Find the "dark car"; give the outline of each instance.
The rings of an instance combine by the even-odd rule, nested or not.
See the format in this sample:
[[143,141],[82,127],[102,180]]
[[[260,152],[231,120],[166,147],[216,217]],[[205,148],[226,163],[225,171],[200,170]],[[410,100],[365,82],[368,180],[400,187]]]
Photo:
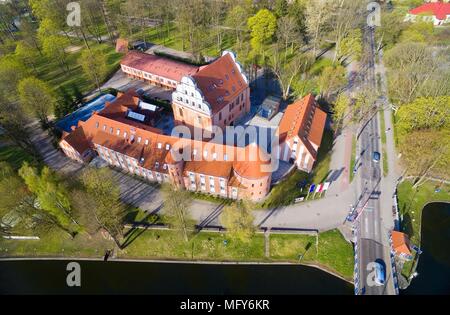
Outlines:
[[381,157],[380,153],[375,151],[374,153],[373,151],[373,161],[375,162],[379,162]]

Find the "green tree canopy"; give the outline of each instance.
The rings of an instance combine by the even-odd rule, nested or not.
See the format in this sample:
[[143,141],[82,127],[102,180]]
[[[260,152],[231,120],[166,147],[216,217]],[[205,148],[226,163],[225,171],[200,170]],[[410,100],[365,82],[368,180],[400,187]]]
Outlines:
[[269,43],[272,39],[275,33],[277,25],[277,20],[274,14],[270,11],[266,9],[260,9],[258,13],[248,19],[248,26],[251,32],[251,44],[254,49],[260,51],[262,50],[265,44]]
[[54,94],[50,87],[44,82],[34,77],[33,77],[29,77],[19,82],[18,89],[20,103],[23,109],[30,114],[35,117],[39,119],[44,126],[48,125],[48,117],[53,111],[56,101]]
[[224,208],[220,218],[221,223],[227,230],[227,234],[233,239],[238,240],[244,242],[248,242],[255,233],[254,217],[249,206],[246,202],[242,201],[241,202],[226,206]]

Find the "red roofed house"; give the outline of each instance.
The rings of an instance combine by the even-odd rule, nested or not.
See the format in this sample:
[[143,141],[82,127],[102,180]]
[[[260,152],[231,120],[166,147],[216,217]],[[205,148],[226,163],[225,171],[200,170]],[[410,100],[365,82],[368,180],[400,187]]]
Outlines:
[[174,90],[180,82],[182,77],[196,73],[198,71],[198,67],[160,56],[153,55],[131,50],[121,61],[121,68],[124,73],[134,78],[142,80],[151,84]]
[[410,10],[405,19],[405,21],[416,21],[418,16],[421,16],[422,20],[432,22],[435,26],[442,25],[446,23],[450,23],[450,3],[440,2],[434,2],[426,3],[416,8]]
[[394,250],[396,255],[406,260],[411,260],[412,258],[412,254],[410,248],[410,242],[408,236],[404,233],[396,231],[392,231],[391,234],[393,250]]
[[312,94],[310,94],[288,106],[281,120],[279,128],[280,156],[280,160],[287,161],[296,164],[298,169],[308,172],[312,172],[311,171],[317,158],[318,150],[320,146],[327,117],[326,113],[321,110]]
[[173,101],[172,106],[176,124],[208,130],[212,132],[212,126],[217,126],[223,129],[226,126],[233,125],[235,121],[250,111],[250,91],[247,79],[241,67],[237,62],[233,53],[225,51],[222,56],[210,64],[200,68],[198,72],[184,76],[172,96]]
[[136,116],[139,106],[139,100],[134,92],[129,92],[125,94],[118,94],[117,98],[111,103],[107,103],[104,109],[100,113],[96,112],[85,122],[80,122],[78,127],[73,129],[72,133],[65,133],[59,145],[68,157],[81,162],[86,162],[96,153],[111,165],[115,166],[142,177],[150,181],[168,182],[185,189],[207,193],[227,198],[239,199],[246,198],[256,201],[262,200],[269,193],[272,173],[266,168],[270,163],[270,159],[257,145],[253,144],[243,148],[170,136],[162,134],[160,130],[147,125],[144,118],[139,122],[139,115],[145,116],[143,112]]

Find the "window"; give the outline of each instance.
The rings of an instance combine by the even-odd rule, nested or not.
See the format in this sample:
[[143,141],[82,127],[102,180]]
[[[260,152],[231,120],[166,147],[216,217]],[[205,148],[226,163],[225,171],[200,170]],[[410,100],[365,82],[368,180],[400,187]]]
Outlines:
[[208,155],[208,151],[206,150],[205,149],[203,155],[206,159]]
[[140,135],[137,139],[137,142],[140,143],[141,141],[141,139]]
[[103,131],[106,131],[107,126],[105,125],[103,125]]
[[96,128],[100,127],[99,126],[99,122],[96,122],[95,125]]
[[202,124],[202,119],[199,115],[197,118],[198,119],[198,123],[201,124]]
[[179,114],[182,118],[183,116],[183,112],[182,108],[179,108]]
[[219,115],[219,121],[223,120],[222,119],[222,112],[220,112]]
[[167,168],[167,164],[163,164],[163,169],[166,170]]
[[123,138],[127,138],[127,132],[124,132],[123,136],[125,137]]
[[193,149],[193,155],[195,156],[197,153],[197,149]]
[[166,144],[166,150],[170,150],[170,144]]
[[155,162],[155,168],[158,169],[159,167],[159,162]]
[[120,134],[120,129],[117,129],[116,134],[118,137]]
[[226,154],[224,154],[224,161],[227,161],[228,159],[228,155]]
[[145,145],[148,145],[149,141],[148,139],[145,139]]
[[212,156],[215,161],[217,157],[217,153],[215,151]]
[[131,142],[134,141],[135,136],[134,135],[130,135],[130,140]]
[[158,143],[157,146],[158,149],[161,149],[162,147],[162,143]]
[[113,134],[113,127],[110,127],[110,133]]

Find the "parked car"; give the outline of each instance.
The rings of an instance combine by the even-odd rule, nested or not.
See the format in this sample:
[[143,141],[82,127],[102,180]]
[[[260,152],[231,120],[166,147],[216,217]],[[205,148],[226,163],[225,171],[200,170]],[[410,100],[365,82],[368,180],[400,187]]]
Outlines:
[[379,162],[381,157],[380,153],[376,151],[374,152],[373,153],[373,161],[375,162]]
[[378,262],[375,262],[375,282],[379,285],[384,285],[385,283],[385,273],[384,268],[382,264]]

